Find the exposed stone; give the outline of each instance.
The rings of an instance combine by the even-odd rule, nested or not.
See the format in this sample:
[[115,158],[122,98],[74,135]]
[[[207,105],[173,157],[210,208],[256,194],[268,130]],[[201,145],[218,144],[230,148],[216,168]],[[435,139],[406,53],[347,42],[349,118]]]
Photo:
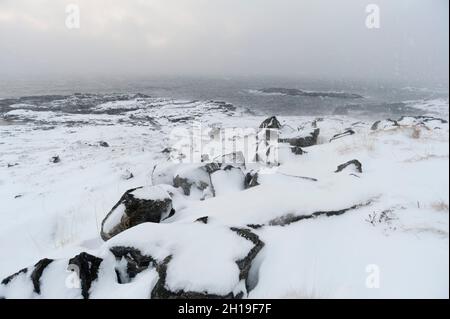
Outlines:
[[[362,203],[354,205],[350,207],[339,210],[329,211],[318,211],[311,214],[305,215],[301,215],[289,214],[275,219],[270,221],[267,225],[270,226],[285,226],[297,222],[307,219],[311,219],[316,218],[320,216],[326,216],[328,217],[341,215],[349,211],[361,208],[369,205],[373,202],[370,199],[369,201]],[[259,225],[259,227],[266,226],[264,225]]]
[[330,140],[331,143],[334,140],[347,136],[355,134],[355,131],[351,129],[347,129],[345,132],[334,135]]
[[209,217],[208,216],[204,216],[204,217],[199,218],[194,221],[196,222],[200,222],[205,224],[209,223],[208,222]]
[[102,259],[84,252],[83,252],[69,260],[69,265],[74,265],[77,267],[80,280],[81,284],[81,293],[84,299],[89,299],[89,291],[91,287],[92,282],[96,280],[98,276],[98,272]]
[[123,258],[127,261],[126,274],[124,274],[117,269],[116,270],[117,278],[119,283],[126,283],[131,281],[136,275],[145,270],[150,266],[156,266],[156,261],[150,256],[143,255],[137,248],[117,246],[110,249],[110,250],[119,262]]
[[[128,190],[124,194],[107,215],[102,223],[101,236],[105,241],[125,230],[141,223],[148,222],[158,223],[165,218],[169,217],[175,213],[172,207],[172,200],[169,194],[159,186],[152,186],[148,187],[140,187]],[[137,190],[140,193],[136,194]]]
[[356,169],[359,173],[362,173],[362,166],[361,162],[356,159],[352,160],[351,160],[338,166],[336,171],[334,172],[336,173],[340,172],[346,168],[346,167],[350,165],[354,165]]
[[40,294],[40,279],[43,273],[43,272],[48,265],[54,261],[51,259],[44,258],[37,263],[35,264],[34,269],[31,275],[31,279],[33,284],[34,290],[37,294]]
[[59,163],[61,160],[59,156],[53,156],[50,161],[53,163]]
[[266,119],[260,124],[259,128],[274,129],[280,129],[282,125],[281,124],[275,116],[273,116]]
[[[307,147],[312,146],[317,144],[318,137],[320,133],[320,129],[316,128],[306,136],[299,137],[279,138],[279,142],[282,143],[287,143],[294,147]],[[298,151],[298,148],[294,150]]]
[[26,274],[28,272],[28,268],[24,268],[7,277],[2,280],[1,284],[6,285],[7,285],[16,277],[21,274]]
[[258,181],[258,173],[254,171],[249,171],[245,176],[245,180],[244,182],[246,190],[248,188],[249,188],[260,185],[259,184]]

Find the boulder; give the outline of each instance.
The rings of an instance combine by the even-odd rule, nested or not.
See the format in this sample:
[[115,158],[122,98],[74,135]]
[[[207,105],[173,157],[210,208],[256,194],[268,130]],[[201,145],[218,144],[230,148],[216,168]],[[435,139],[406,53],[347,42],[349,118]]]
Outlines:
[[259,172],[251,170],[253,171],[247,172],[247,174],[245,176],[244,184],[246,189],[257,186],[259,185],[258,180],[258,173]]
[[128,190],[124,194],[107,215],[102,222],[101,236],[105,241],[125,230],[141,223],[148,222],[158,223],[162,220],[170,216],[174,213],[172,206],[172,200],[168,192],[159,186],[148,186],[146,187],[140,187]]
[[203,199],[214,196],[214,190],[211,181],[209,172],[215,171],[219,166],[204,164],[200,165],[192,164],[186,164],[181,166],[175,172],[173,180],[173,186],[177,188],[181,188],[186,196],[189,196],[203,200]]

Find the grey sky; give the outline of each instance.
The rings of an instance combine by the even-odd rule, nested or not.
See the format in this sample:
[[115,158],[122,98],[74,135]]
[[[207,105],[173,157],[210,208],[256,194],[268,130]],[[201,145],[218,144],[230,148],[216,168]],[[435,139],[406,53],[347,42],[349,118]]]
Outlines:
[[[51,74],[74,75],[78,74],[205,75],[225,76],[230,75],[265,75],[340,78],[416,80],[448,83],[449,51],[448,0],[368,0],[346,0],[342,1],[322,0],[86,0],[0,0],[0,78],[15,74]],[[81,29],[68,29],[65,25],[66,14],[65,9],[69,2],[80,6]],[[379,4],[381,29],[367,29],[365,25],[366,15],[365,8],[368,3]]]

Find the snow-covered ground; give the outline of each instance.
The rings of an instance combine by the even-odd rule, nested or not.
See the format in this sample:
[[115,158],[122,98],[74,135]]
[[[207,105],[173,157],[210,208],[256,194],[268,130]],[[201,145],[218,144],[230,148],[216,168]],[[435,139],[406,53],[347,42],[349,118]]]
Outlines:
[[[174,134],[174,130],[192,132],[193,123],[200,123],[207,137],[220,128],[238,128],[231,137],[233,141],[250,139],[265,117],[252,115],[223,102],[207,101],[177,101],[135,96],[100,103],[90,96],[92,106],[70,113],[55,101],[50,105],[17,104],[6,111],[0,124],[0,252],[0,278],[4,278],[26,267],[30,268],[0,285],[0,296],[25,298],[52,297],[81,298],[82,287],[68,285],[70,274],[67,269],[69,259],[82,252],[101,258],[98,273],[88,288],[90,298],[133,298],[166,297],[189,292],[207,295],[258,298],[449,298],[449,123],[430,118],[406,117],[395,122],[380,118],[380,123],[343,116],[311,117],[277,117],[282,125],[281,134],[288,137],[303,136],[315,129],[321,129],[316,145],[302,148],[304,153],[296,156],[287,142],[279,145],[276,161],[268,165],[256,162],[245,151],[245,165],[233,165],[235,169],[221,168],[204,176],[198,171],[205,163],[173,164],[174,159],[189,161],[183,154],[182,136]],[[104,242],[100,236],[103,219],[128,189],[162,183],[161,187],[170,195],[174,212],[159,223],[144,223],[133,227]],[[144,268],[130,276],[125,260],[110,252],[115,247],[132,247],[151,259]],[[448,120],[448,100],[408,102],[430,116]],[[43,258],[55,259],[38,276],[40,292],[31,283],[36,273],[34,264]],[[177,176],[198,181],[187,194],[182,184],[172,183]],[[337,173],[339,165],[355,159],[362,163],[362,173],[352,164]],[[256,173],[258,182],[252,188],[243,179]],[[148,199],[156,193],[154,189],[147,194],[143,188],[139,198]],[[237,150],[223,149],[220,155]],[[245,147],[253,149],[250,141]]]

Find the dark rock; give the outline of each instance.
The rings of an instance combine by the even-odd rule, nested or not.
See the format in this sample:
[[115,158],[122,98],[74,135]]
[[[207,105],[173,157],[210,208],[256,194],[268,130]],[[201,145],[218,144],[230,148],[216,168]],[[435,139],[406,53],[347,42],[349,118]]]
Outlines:
[[316,218],[322,216],[326,216],[328,217],[341,215],[353,210],[370,205],[373,202],[370,199],[369,201],[362,203],[354,205],[350,207],[339,210],[325,211],[318,211],[308,215],[298,215],[290,214],[271,220],[268,224],[268,226],[285,226],[293,223],[298,222],[303,220]]
[[54,163],[59,163],[61,161],[59,156],[55,156],[51,158],[51,162]]
[[131,281],[136,275],[145,270],[150,266],[156,266],[156,261],[150,256],[143,255],[138,249],[130,247],[120,247],[116,246],[111,248],[110,250],[116,258],[117,262],[124,258],[127,261],[126,274],[121,273],[117,268],[115,273],[118,274],[118,283],[127,283]]
[[354,165],[358,172],[361,173],[362,173],[362,166],[361,162],[356,159],[352,160],[351,160],[338,166],[336,171],[335,172],[335,173],[340,172],[346,168],[346,167],[350,165]]
[[281,143],[289,143],[291,146],[296,147],[307,147],[312,146],[317,144],[318,137],[320,133],[320,129],[316,128],[310,133],[306,136],[301,137],[289,138],[280,138],[279,141]]
[[6,285],[7,285],[16,277],[21,274],[26,274],[28,272],[28,268],[23,268],[17,272],[7,277],[2,280],[1,284]]
[[265,88],[260,90],[261,92],[271,94],[280,94],[292,96],[320,97],[341,98],[354,99],[359,98],[363,98],[363,96],[357,94],[345,92],[331,92],[309,91],[304,91],[299,89],[285,88]]
[[355,131],[351,129],[347,129],[345,132],[334,135],[330,140],[330,142],[337,139],[347,136],[355,134]]
[[100,141],[99,144],[99,146],[104,147],[109,147],[109,144],[108,143],[104,141]]
[[96,280],[98,276],[98,272],[102,259],[84,252],[83,252],[69,260],[69,265],[73,265],[76,266],[79,272],[78,274],[80,279],[81,285],[81,293],[84,299],[89,299],[89,291],[91,287],[92,282]]
[[281,128],[281,124],[275,116],[273,116],[266,119],[260,124],[259,128],[274,129],[279,129]]
[[258,173],[253,171],[249,172],[245,175],[245,177],[244,183],[246,189],[259,185],[258,180]]
[[[158,192],[167,194],[164,198],[157,198],[153,199],[149,198],[140,198],[133,194],[136,190],[144,189],[142,187],[127,190],[124,194],[107,215],[102,223],[101,237],[105,241],[125,230],[141,223],[148,222],[158,223],[168,215],[169,216],[174,213],[172,206],[172,201],[170,195],[162,189],[158,189]],[[113,214],[118,212],[116,211],[120,205],[124,205],[124,211],[119,223],[114,225],[109,225],[107,230],[104,225],[108,223],[108,219],[112,218]],[[151,193],[152,188],[159,186],[148,187]]]
[[51,259],[44,258],[37,263],[35,264],[34,269],[31,275],[31,279],[33,284],[34,290],[37,294],[40,294],[40,279],[43,273],[43,272],[48,265],[54,261]]
[[209,223],[208,222],[209,217],[208,216],[204,216],[204,217],[199,218],[196,220],[194,221],[196,222],[200,222],[205,224]]
[[[371,125],[371,130],[377,130],[378,128],[378,127],[382,121],[379,120],[379,121],[374,122],[372,126]],[[384,120],[387,122],[388,122],[393,126],[399,126],[398,122],[396,120],[388,119]]]
[[264,244],[255,233],[251,232],[249,229],[239,228],[234,228],[234,227],[230,229],[235,232],[240,236],[252,242],[254,246],[247,255],[246,257],[236,262],[240,270],[240,280],[246,280],[247,291],[249,291],[248,275],[254,259],[264,246]]
[[213,162],[206,164],[204,167],[208,174],[211,174],[215,172],[216,171],[220,170],[221,166],[221,164]]

